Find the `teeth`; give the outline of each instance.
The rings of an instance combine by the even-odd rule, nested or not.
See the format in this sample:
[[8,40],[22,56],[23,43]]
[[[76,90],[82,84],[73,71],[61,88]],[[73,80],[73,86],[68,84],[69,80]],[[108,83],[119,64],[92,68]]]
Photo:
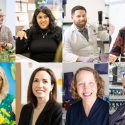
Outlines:
[[36,92],[43,92],[43,90],[36,90]]
[[84,93],[85,96],[89,96],[93,93]]

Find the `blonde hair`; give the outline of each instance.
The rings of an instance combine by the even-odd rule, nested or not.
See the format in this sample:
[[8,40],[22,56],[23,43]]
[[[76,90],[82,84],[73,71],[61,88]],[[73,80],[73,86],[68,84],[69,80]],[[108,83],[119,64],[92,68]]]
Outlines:
[[77,92],[76,83],[77,85],[77,79],[76,78],[79,73],[84,70],[87,71],[91,72],[91,74],[92,72],[95,79],[96,84],[97,82],[97,96],[100,97],[104,95],[104,80],[102,79],[97,71],[89,67],[81,67],[83,68],[79,68],[76,72],[71,83],[71,89],[70,89],[72,97],[74,98],[72,99],[79,99],[80,98]]
[[2,68],[1,66],[0,69],[0,76],[2,79],[2,85],[0,89],[0,95],[2,98],[3,99],[7,94],[9,90],[9,87],[7,79],[3,69]]

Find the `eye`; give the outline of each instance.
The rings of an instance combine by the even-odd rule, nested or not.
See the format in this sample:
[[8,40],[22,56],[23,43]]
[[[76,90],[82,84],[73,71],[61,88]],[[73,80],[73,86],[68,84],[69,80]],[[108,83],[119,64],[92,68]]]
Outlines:
[[94,82],[89,82],[89,85],[94,85]]
[[46,84],[49,82],[47,80],[43,80],[43,83]]
[[33,82],[37,82],[40,81],[36,78],[34,78]]
[[80,18],[80,15],[76,16],[79,18]]
[[46,14],[44,17],[45,19],[49,17],[47,16]]
[[84,86],[84,83],[77,83],[78,86]]

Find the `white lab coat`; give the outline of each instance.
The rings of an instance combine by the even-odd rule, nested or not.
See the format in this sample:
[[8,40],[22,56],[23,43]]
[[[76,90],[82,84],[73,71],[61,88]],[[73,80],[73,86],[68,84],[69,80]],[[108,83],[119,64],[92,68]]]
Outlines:
[[80,56],[85,56],[95,58],[97,58],[99,55],[97,44],[97,31],[95,27],[91,25],[87,25],[86,27],[88,30],[89,41],[87,41],[87,40],[78,30],[74,24],[72,24],[71,27],[70,27],[64,32],[63,37],[63,61],[66,62],[76,62],[76,61],[79,55]]

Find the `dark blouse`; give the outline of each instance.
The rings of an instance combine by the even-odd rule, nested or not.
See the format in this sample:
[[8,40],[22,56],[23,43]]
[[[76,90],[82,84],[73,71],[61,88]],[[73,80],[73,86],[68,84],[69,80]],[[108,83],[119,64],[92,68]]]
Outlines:
[[[36,125],[62,125],[62,107],[57,103],[52,102],[48,101],[46,105],[42,112],[40,114],[35,124]],[[31,120],[33,109],[32,105],[30,104],[26,104],[28,105],[24,105],[24,107],[23,107],[21,112],[19,121],[18,125],[30,125],[32,120]]]
[[[16,52],[17,54],[21,54],[27,52],[28,50],[30,54],[30,58],[36,61],[41,62],[53,62],[55,57],[56,51],[60,42],[61,42],[62,38],[62,29],[60,27],[56,27],[55,31],[51,32],[52,31],[43,30],[39,30],[41,29],[34,31],[33,31],[30,29],[26,31],[27,33],[28,38],[26,41],[25,39],[21,40],[17,39],[16,42]],[[19,42],[24,42],[22,43]]]
[[86,116],[85,111],[83,107],[82,101],[81,100],[75,103],[68,109],[66,117],[66,124],[64,125],[109,125],[108,117],[109,111],[109,106],[107,102],[102,100],[103,99],[98,98],[97,99],[92,107],[92,108],[88,117]]

